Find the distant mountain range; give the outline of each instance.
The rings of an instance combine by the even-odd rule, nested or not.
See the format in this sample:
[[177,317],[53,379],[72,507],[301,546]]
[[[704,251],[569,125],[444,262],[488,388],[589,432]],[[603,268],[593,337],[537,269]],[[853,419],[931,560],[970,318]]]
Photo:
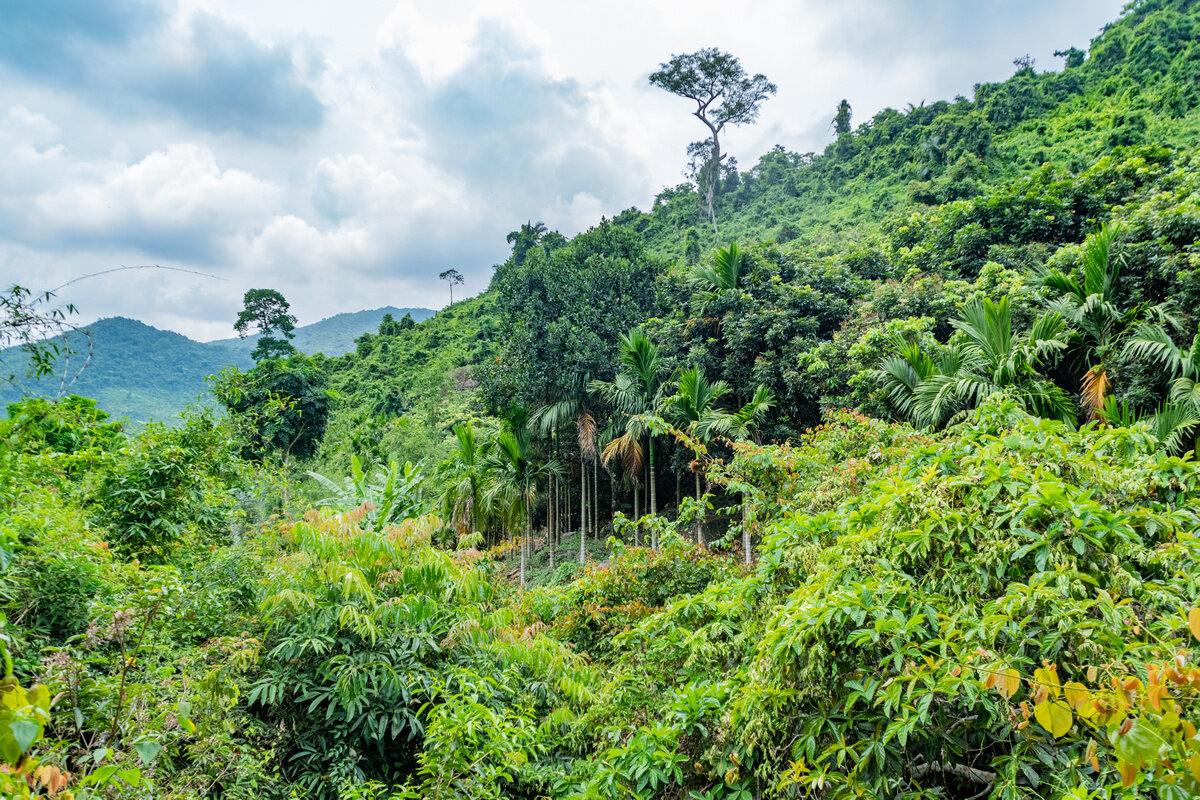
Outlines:
[[[90,335],[91,360],[82,372],[74,374],[89,350],[86,338],[78,333],[69,335],[66,345],[77,352],[66,361],[65,369],[68,392],[95,399],[100,407],[116,417],[126,417],[134,423],[171,418],[208,391],[205,379],[228,366],[246,368],[254,365],[249,355],[255,345],[255,338],[221,340],[203,343],[171,331],[161,330],[132,319],[118,317],[103,319],[81,329]],[[399,320],[408,312],[418,323],[434,315],[430,309],[388,307],[336,315],[296,329],[292,343],[301,352],[335,357],[354,350],[354,340],[363,333],[375,331],[386,313]],[[23,395],[56,396],[65,383],[61,375],[0,390],[0,402],[9,403]],[[6,374],[21,371],[24,354],[15,349],[0,354]]]

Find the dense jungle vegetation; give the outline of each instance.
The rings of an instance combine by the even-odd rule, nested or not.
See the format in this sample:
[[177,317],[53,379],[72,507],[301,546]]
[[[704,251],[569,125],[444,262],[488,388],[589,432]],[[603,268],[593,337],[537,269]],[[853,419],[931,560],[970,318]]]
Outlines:
[[[1025,58],[1007,82],[976,87],[975,97],[881,113],[854,129],[840,108],[837,139],[821,155],[772,151],[744,173],[723,164],[709,214],[701,176],[569,240],[531,219],[508,237],[514,248],[487,291],[420,322],[388,316],[344,357],[306,356],[292,345],[287,302],[275,291],[250,292],[238,328],[261,332],[256,366],[213,376],[218,406],[130,432],[84,397],[18,400],[0,425],[0,650],[0,793],[19,798],[524,798],[746,800],[765,798],[1184,798],[1200,795],[1200,465],[1200,317],[1200,5],[1190,0],[1139,0],[1059,71],[1040,72]],[[2,308],[11,327],[39,310],[12,293]]]

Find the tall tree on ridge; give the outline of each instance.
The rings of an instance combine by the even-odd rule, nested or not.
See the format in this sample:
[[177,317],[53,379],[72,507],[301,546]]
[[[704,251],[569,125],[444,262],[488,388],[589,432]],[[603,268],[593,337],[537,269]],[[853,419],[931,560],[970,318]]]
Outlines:
[[[279,291],[268,289],[251,289],[245,293],[243,300],[244,307],[234,324],[234,329],[242,340],[253,332],[261,336],[250,356],[256,361],[290,355],[296,351],[288,340],[293,339],[296,317],[290,314],[290,305]],[[279,339],[273,335],[279,332],[285,338]]]
[[851,128],[851,118],[852,112],[851,107],[846,99],[842,99],[837,108],[836,114],[831,123],[836,136],[841,136],[850,132]]
[[444,271],[439,274],[439,279],[448,281],[450,291],[450,304],[453,305],[453,287],[457,284],[462,285],[465,281],[465,277],[456,269],[452,268]]
[[747,124],[756,120],[762,102],[778,90],[763,74],[748,75],[737,58],[714,48],[705,48],[693,53],[675,55],[648,78],[650,83],[671,93],[695,101],[696,109],[692,112],[709,130],[710,157],[702,173],[703,182],[698,186],[715,232],[718,236],[714,205],[722,158],[720,136],[725,126]]

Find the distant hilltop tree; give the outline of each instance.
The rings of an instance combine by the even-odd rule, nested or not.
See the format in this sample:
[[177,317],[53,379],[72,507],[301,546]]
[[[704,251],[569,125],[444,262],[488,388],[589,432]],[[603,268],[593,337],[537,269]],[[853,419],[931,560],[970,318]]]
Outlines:
[[757,118],[762,102],[778,90],[763,74],[748,75],[736,57],[715,48],[706,48],[693,53],[676,55],[649,76],[650,83],[673,94],[696,101],[696,108],[692,113],[709,129],[709,139],[690,145],[689,150],[694,159],[697,150],[707,150],[708,156],[697,172],[697,186],[716,234],[717,230],[714,205],[715,196],[721,177],[721,163],[726,154],[721,153],[720,136],[725,126],[753,123]]
[[[257,333],[260,337],[250,356],[257,362],[267,359],[288,356],[296,352],[289,340],[293,338],[296,319],[290,312],[290,305],[279,292],[269,289],[251,289],[244,296],[244,307],[233,326],[240,339]],[[281,334],[284,338],[276,338],[275,333]]]
[[456,269],[451,268],[444,271],[439,274],[439,279],[447,281],[450,288],[450,304],[453,305],[453,288],[455,284],[462,285],[465,281],[464,276]]
[[837,108],[835,116],[831,124],[837,137],[851,132],[851,124],[852,110],[850,105],[846,99],[842,99]]

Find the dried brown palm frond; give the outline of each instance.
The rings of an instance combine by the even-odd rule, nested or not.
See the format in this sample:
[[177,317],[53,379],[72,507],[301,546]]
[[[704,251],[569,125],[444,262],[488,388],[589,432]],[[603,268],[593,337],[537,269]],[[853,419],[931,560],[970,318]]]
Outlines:
[[588,410],[582,410],[577,418],[577,426],[580,448],[583,456],[590,459],[595,456],[596,435],[597,425],[594,416]]
[[1103,365],[1099,365],[1086,371],[1081,381],[1081,404],[1089,421],[1100,418],[1111,384],[1106,369]]
[[614,459],[620,459],[623,471],[628,476],[636,478],[640,473],[643,463],[643,449],[639,440],[628,431],[608,442],[601,454],[603,464],[608,467]]

